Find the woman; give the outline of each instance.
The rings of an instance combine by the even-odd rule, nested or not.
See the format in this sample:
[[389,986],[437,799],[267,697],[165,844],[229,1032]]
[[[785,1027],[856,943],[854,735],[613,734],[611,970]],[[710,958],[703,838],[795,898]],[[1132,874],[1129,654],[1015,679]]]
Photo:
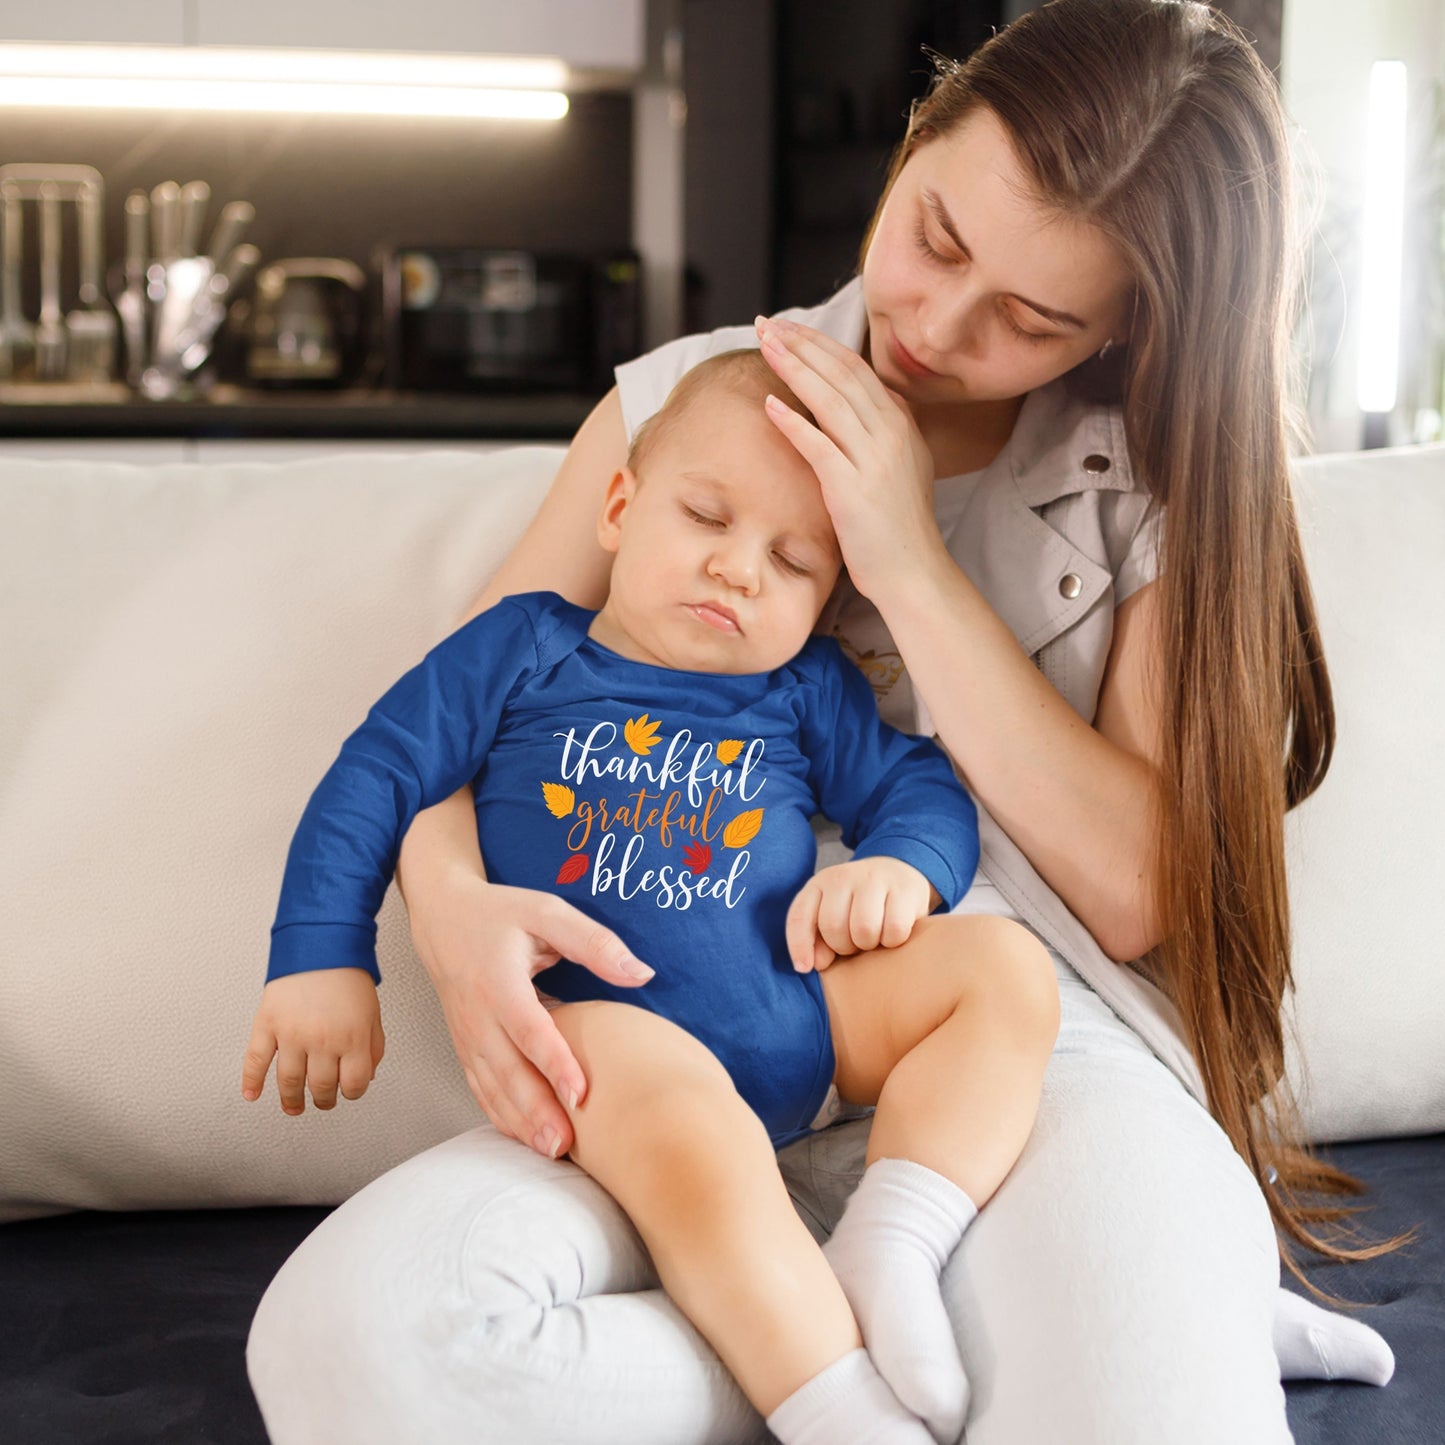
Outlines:
[[[851,580],[830,621],[873,682],[888,720],[938,734],[980,803],[985,878],[964,906],[1022,918],[1053,951],[1064,1013],[1032,1141],[944,1274],[944,1286],[973,1393],[968,1441],[1287,1441],[1280,1373],[1331,1373],[1277,1279],[1291,1240],[1342,1258],[1372,1253],[1323,1236],[1299,1192],[1351,1183],[1291,1145],[1279,1007],[1290,976],[1282,816],[1324,777],[1334,721],[1289,491],[1282,393],[1289,314],[1286,144],[1274,83],[1238,32],[1204,6],[1143,0],[1059,0],[1011,25],[963,66],[946,66],[910,121],[864,245],[861,278],[814,310],[674,343],[628,365],[576,437],[535,522],[475,604],[542,587],[595,608],[608,575],[592,522],[632,432],[699,357],[752,338],[820,423],[768,413],[820,476]],[[528,983],[561,953],[621,983],[619,942],[555,900],[486,884],[469,796],[462,792],[413,826],[398,871],[418,944],[475,1095],[502,1135],[481,1129],[404,1164],[338,1211],[289,1263],[257,1316],[251,1376],[274,1440],[734,1441],[762,1438],[760,1421],[664,1296],[630,1228],[590,1181],[551,1162],[572,1140],[558,1096],[587,1085]],[[862,1165],[868,1119],[845,1120],[780,1155],[798,1207],[820,1238],[832,1228]],[[1317,1313],[1306,1322],[1360,1378],[1388,1379],[1389,1349],[1362,1325]]]

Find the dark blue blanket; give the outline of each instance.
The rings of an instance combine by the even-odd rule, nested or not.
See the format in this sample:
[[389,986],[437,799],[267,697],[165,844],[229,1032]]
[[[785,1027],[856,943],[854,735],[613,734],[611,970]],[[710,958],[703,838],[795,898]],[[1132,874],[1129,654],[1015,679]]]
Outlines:
[[[265,1445],[265,1434],[245,1378],[243,1351],[250,1319],[267,1282],[302,1238],[327,1214],[322,1208],[111,1215],[90,1213],[0,1227],[0,1442],[11,1445]],[[1412,1224],[1420,1226],[1419,1245],[1364,1265],[1315,1269],[1316,1282],[1338,1293],[1379,1305],[1360,1315],[1384,1334],[1397,1354],[1397,1375],[1385,1389],[1349,1384],[1299,1383],[1288,1386],[1289,1417],[1299,1445],[1441,1445],[1445,1440],[1445,1134],[1426,1138],[1340,1146],[1330,1157],[1375,1186],[1363,1224],[1374,1234],[1394,1233]]]

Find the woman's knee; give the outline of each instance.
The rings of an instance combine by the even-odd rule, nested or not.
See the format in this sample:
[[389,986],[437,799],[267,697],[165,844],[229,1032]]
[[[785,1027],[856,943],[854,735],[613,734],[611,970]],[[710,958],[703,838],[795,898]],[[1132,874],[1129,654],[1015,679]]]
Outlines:
[[[969,1442],[1064,1438],[1080,1442],[1288,1440],[1271,1337],[1277,1266],[1267,1207],[1226,1137],[1162,1064],[1129,1055],[1054,1058],[1048,1073],[1034,1130],[1017,1165],[966,1237],[944,1277],[945,1290],[977,1398]],[[1052,1388],[1041,1395],[1036,1383],[1045,1368]]]
[[[656,1272],[628,1219],[598,1184],[566,1161],[551,1161],[484,1126],[425,1151],[378,1178],[332,1213],[291,1256],[266,1292],[253,1323],[246,1354],[253,1388],[275,1445],[358,1445],[405,1440],[434,1445],[462,1438],[490,1441],[526,1438],[503,1427],[487,1433],[501,1402],[545,1412],[555,1380],[542,1363],[574,1354],[578,1387],[598,1385],[605,1370],[576,1344],[576,1311],[593,1295],[657,1290]],[[466,1370],[458,1369],[458,1351],[469,1352]],[[498,1398],[482,1398],[489,1381]]]

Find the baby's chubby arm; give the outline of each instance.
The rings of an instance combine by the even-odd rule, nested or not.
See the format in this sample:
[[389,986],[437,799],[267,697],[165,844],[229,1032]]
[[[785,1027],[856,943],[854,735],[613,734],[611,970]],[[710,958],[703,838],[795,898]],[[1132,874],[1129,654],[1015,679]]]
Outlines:
[[898,858],[880,855],[850,861],[820,870],[797,892],[786,918],[786,944],[796,972],[826,969],[837,957],[875,949],[898,947],[909,939],[917,921],[932,912],[942,901],[937,889],[919,869]]
[[375,918],[393,871],[401,837],[417,812],[465,784],[484,759],[511,684],[536,659],[530,616],[506,600],[447,637],[383,696],[345,743],[308,802],[289,849],[271,942],[268,973],[243,1062],[242,1097],[258,1099],[273,1057],[282,1107],[289,1115],[302,1113],[307,1083],[318,1108],[334,1108],[338,1089],[347,1098],[362,1097],[384,1049],[376,987]]
[[338,1091],[349,1100],[359,1099],[365,1093],[385,1050],[376,986],[364,970],[350,966],[299,973],[274,979],[266,985],[254,1019],[243,1062],[242,1094],[249,1102],[259,1098],[273,1057],[276,1061],[277,1089],[283,1111],[292,1116],[304,1112],[307,1087],[317,1108],[327,1111],[335,1106]]
[[870,685],[831,638],[814,637],[796,662],[813,685],[801,720],[801,745],[809,762],[809,779],[821,810],[841,826],[843,842],[855,851],[851,862],[818,871],[793,899],[786,921],[787,946],[796,970],[826,968],[836,957],[905,943],[919,919],[942,906],[952,909],[968,889],[978,863],[979,845],[976,807],[954,775],[947,756],[932,739],[903,733],[881,721]]

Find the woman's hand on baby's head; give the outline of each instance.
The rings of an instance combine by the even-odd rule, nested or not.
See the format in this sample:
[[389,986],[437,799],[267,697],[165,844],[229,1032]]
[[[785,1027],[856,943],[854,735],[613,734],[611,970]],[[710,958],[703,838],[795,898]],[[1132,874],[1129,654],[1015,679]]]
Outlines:
[[755,324],[763,355],[778,376],[813,413],[814,422],[775,400],[766,407],[767,416],[817,474],[850,579],[859,593],[876,601],[882,590],[943,544],[934,512],[934,460],[903,396],[889,388],[858,353],[818,330],[786,319],[758,317]]
[[307,1087],[317,1109],[334,1109],[338,1093],[348,1099],[359,1099],[365,1092],[385,1051],[376,985],[364,970],[347,967],[292,974],[265,985],[243,1061],[242,1094],[250,1102],[260,1097],[271,1062],[275,1058],[277,1087],[283,1112],[294,1116],[304,1112]]
[[825,969],[837,958],[881,948],[898,947],[909,939],[917,921],[930,913],[938,898],[929,881],[918,869],[894,857],[878,856],[855,860],[820,870],[802,888],[791,903],[786,922],[786,939],[790,958],[797,972]]

